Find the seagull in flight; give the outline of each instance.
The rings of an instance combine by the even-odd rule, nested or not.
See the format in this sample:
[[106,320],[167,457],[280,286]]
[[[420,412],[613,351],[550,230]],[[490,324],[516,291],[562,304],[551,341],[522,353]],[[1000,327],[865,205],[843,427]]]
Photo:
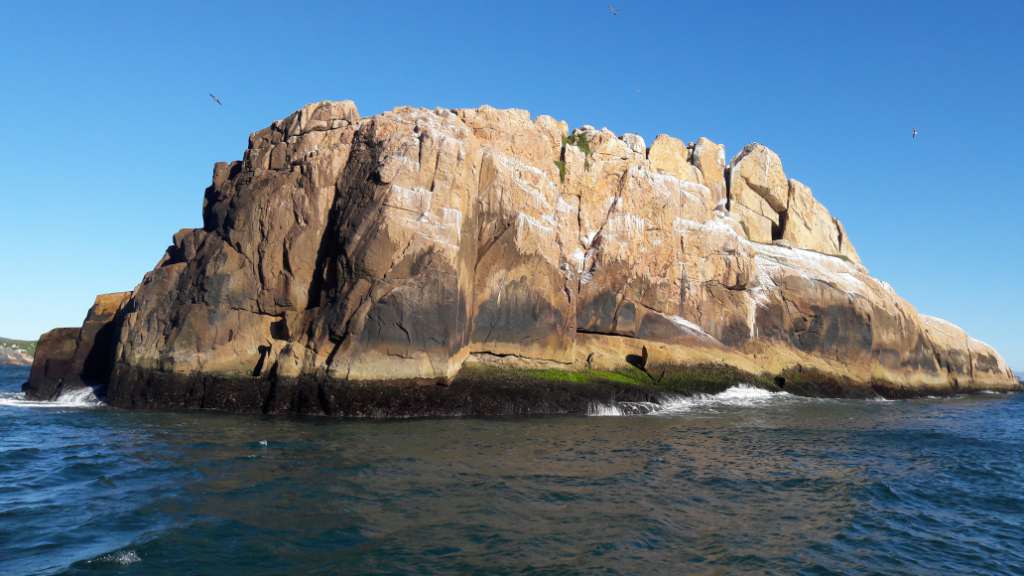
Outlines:
[[918,134],[918,130],[915,128],[913,128],[912,131],[912,139],[916,140]]
[[220,99],[215,95],[211,93],[209,95],[212,100],[217,104],[220,106],[224,106],[223,105]]
[[613,16],[617,16],[619,12],[618,11],[618,10],[614,5],[609,3],[608,6],[609,13]]

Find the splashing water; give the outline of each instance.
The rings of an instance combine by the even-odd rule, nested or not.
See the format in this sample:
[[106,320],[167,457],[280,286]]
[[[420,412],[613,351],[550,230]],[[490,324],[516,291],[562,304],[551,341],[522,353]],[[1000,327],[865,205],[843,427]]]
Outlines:
[[103,406],[103,402],[98,398],[94,389],[90,387],[84,387],[63,392],[58,398],[52,401],[38,401],[26,399],[24,392],[0,392],[0,406],[43,408],[93,408]]
[[122,566],[125,566],[136,563],[141,561],[141,559],[135,551],[131,550],[122,551],[113,553],[105,554],[94,559],[87,561],[87,564],[104,563],[114,564]]
[[795,396],[785,392],[773,392],[746,384],[739,384],[717,394],[700,394],[689,396],[667,395],[659,403],[635,402],[618,402],[610,404],[595,404],[591,406],[588,415],[595,416],[668,415],[691,411],[695,409],[704,409],[712,411],[720,407],[753,407],[785,402],[807,401],[812,399]]

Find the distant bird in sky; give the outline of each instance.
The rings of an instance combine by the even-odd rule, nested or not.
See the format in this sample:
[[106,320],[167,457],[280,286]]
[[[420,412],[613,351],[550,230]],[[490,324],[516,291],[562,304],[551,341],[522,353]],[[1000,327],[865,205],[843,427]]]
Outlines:
[[617,8],[612,4],[608,4],[608,9],[609,13],[613,16],[617,16],[619,12]]
[[912,131],[912,139],[916,140],[916,138],[918,134],[918,130],[915,128],[913,128]]
[[224,106],[223,105],[220,99],[215,95],[211,93],[209,95],[212,100],[217,104],[220,106]]

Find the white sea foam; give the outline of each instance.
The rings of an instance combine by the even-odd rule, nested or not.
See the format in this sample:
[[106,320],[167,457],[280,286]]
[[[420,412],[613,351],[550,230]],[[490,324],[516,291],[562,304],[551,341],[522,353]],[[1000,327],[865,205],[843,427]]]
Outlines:
[[617,404],[592,403],[588,410],[588,416],[620,416],[624,415],[619,405]]
[[650,402],[620,402],[611,404],[593,403],[588,411],[588,415],[595,416],[617,416],[654,414],[662,408],[662,405]]
[[691,396],[666,396],[658,403],[634,402],[620,402],[609,404],[593,404],[587,414],[593,416],[613,416],[653,414],[658,415],[678,414],[698,409],[713,410],[720,407],[755,407],[797,400],[801,398],[785,392],[773,392],[746,384],[738,384],[718,394],[699,394]]
[[85,387],[64,392],[56,399],[52,401],[42,401],[26,400],[24,393],[0,393],[0,406],[47,408],[90,408],[102,406],[103,402],[97,397],[93,388]]
[[90,564],[96,562],[118,564],[124,566],[136,563],[142,560],[134,550],[124,550],[122,551],[106,554],[89,561]]

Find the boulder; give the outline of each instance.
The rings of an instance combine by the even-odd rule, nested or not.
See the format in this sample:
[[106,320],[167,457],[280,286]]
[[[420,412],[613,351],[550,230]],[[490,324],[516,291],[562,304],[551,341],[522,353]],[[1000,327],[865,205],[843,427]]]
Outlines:
[[786,212],[786,221],[781,239],[787,241],[790,245],[831,255],[841,255],[840,234],[837,223],[827,209],[814,198],[809,187],[794,179],[789,180],[789,202]]
[[959,389],[963,383],[973,383],[980,379],[984,381],[1002,381],[1002,375],[1015,376],[997,352],[990,346],[967,335],[962,328],[942,319],[921,314],[922,325],[935,353],[936,361],[946,374],[952,389]]
[[700,173],[696,166],[690,162],[690,152],[683,141],[665,134],[657,135],[647,154],[652,168],[658,172],[668,174],[680,179],[701,182]]
[[120,331],[120,313],[131,295],[130,291],[98,295],[81,328],[58,328],[44,334],[38,342],[29,381],[22,387],[29,399],[52,400],[64,392],[85,386],[103,387],[108,382],[113,368],[115,351]]
[[781,226],[780,214],[784,213],[788,206],[789,185],[780,158],[772,151],[757,142],[744,147],[732,160],[729,170],[729,198],[731,211],[744,227],[751,241],[762,243],[769,243],[781,237]]
[[691,157],[694,165],[701,173],[703,181],[712,193],[712,200],[715,206],[725,203],[727,196],[727,187],[725,178],[726,164],[725,146],[715,143],[704,137],[700,137],[693,146]]
[[23,386],[23,390],[29,399],[42,400],[51,400],[57,397],[65,384],[65,380],[76,383],[80,381],[79,375],[72,368],[78,342],[80,328],[57,328],[44,333],[39,339],[33,361],[29,379]]

